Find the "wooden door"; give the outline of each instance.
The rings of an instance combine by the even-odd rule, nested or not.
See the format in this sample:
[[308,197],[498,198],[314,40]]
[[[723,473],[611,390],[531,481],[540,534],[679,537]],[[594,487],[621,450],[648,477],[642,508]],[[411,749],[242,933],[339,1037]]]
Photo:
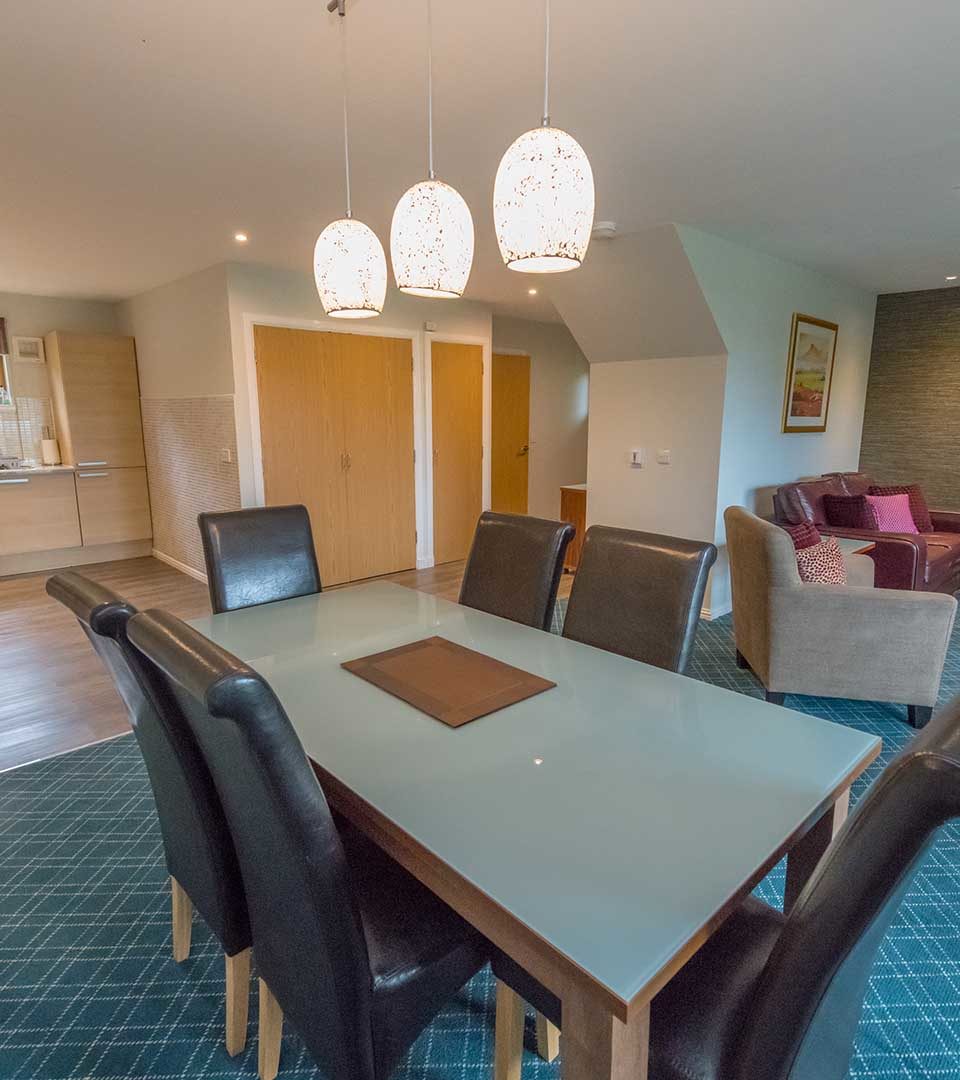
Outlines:
[[530,398],[530,356],[494,354],[492,374],[491,507],[496,512],[526,514],[528,509],[529,418]]
[[134,338],[105,335],[89,335],[55,332],[45,338],[58,437],[65,462],[83,466],[119,468],[145,466],[137,365]]
[[330,585],[415,567],[416,559],[413,439],[412,348],[410,340],[259,326],[255,326],[255,335],[265,500],[268,504],[303,503],[310,513],[322,581]]
[[466,558],[482,506],[482,346],[431,342],[434,528],[434,556],[438,564]]
[[331,585],[350,580],[350,533],[347,515],[346,477],[339,334],[255,325],[254,336],[258,388],[265,503],[272,505],[302,503],[309,511],[322,582]]
[[411,340],[342,334],[340,340],[347,475],[347,501],[350,530],[349,567],[351,581],[394,572],[416,566],[416,525],[415,514],[412,344]]

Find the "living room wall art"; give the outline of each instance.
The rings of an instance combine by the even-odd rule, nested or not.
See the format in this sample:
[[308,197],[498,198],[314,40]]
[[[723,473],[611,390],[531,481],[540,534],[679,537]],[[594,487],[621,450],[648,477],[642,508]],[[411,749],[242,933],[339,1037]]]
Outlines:
[[838,331],[838,324],[794,312],[792,323],[784,400],[782,427],[783,433],[818,433],[826,430],[829,403]]

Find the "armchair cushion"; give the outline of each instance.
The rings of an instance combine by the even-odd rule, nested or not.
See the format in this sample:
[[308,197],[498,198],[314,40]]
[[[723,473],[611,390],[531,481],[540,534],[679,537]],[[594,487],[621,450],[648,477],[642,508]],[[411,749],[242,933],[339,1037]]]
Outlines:
[[846,569],[836,536],[829,536],[816,544],[796,551],[799,576],[803,582],[816,582],[827,584],[845,585],[847,581]]
[[796,525],[785,525],[784,529],[791,537],[797,551],[819,544],[822,540],[820,533],[813,524],[806,521]]
[[915,484],[908,485],[872,485],[869,490],[869,496],[885,496],[899,494],[904,494],[908,495],[911,516],[919,532],[924,533],[932,532],[934,528],[925,495],[919,485]]

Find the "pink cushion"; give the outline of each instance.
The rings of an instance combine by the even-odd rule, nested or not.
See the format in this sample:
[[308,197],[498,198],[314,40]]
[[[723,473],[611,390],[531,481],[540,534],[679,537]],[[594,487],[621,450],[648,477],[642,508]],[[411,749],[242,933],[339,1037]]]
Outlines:
[[818,544],[801,549],[796,552],[799,576],[805,582],[846,585],[847,581],[846,569],[837,539],[833,536],[828,536]]
[[880,496],[867,494],[866,498],[873,511],[879,532],[887,532],[917,534],[918,530],[910,511],[909,497],[907,493]]
[[922,489],[917,484],[897,485],[871,486],[867,494],[881,496],[907,493],[909,500],[911,517],[920,533],[929,533],[934,531],[930,513],[926,499]]

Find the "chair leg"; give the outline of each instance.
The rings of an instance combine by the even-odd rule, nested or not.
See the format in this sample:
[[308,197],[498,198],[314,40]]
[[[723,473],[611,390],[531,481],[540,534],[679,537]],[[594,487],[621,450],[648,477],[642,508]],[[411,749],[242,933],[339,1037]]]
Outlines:
[[250,968],[251,950],[248,948],[233,956],[225,955],[226,1017],[226,1034],[225,1043],[228,1054],[233,1057],[245,1049],[248,1020]]
[[782,706],[785,700],[785,693],[765,690],[765,700],[770,703]]
[[544,1016],[538,1012],[536,1016],[536,1034],[538,1055],[547,1062],[553,1062],[559,1054],[559,1048],[560,1030]]
[[520,1080],[523,1050],[524,1006],[521,997],[502,981],[497,980],[496,990],[495,1045],[495,1065],[494,1080]]
[[932,716],[933,711],[932,707],[914,706],[907,706],[908,720],[911,726],[916,729],[922,728],[928,723]]
[[186,960],[190,954],[193,908],[193,904],[188,895],[176,879],[171,876],[172,935],[173,951],[173,957],[176,962],[180,963]]
[[259,1024],[258,1047],[258,1073],[260,1080],[275,1080],[278,1073],[282,1033],[283,1015],[277,1002],[264,980],[259,979]]
[[746,670],[750,670],[750,666],[747,660],[739,650],[736,650],[736,665],[739,669]]

